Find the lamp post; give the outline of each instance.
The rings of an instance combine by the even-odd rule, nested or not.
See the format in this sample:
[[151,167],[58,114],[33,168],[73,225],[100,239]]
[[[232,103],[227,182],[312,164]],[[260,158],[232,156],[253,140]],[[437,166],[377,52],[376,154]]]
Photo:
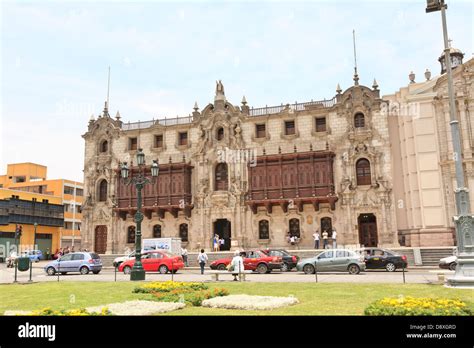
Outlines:
[[447,278],[447,286],[456,287],[463,287],[474,288],[474,217],[470,211],[470,207],[469,192],[465,185],[462,158],[461,144],[459,128],[459,123],[455,115],[455,104],[453,82],[450,55],[450,48],[448,42],[446,15],[447,6],[443,0],[427,0],[427,4],[426,13],[441,11],[444,42],[445,63],[448,81],[449,106],[450,114],[450,121],[454,153],[453,158],[455,165],[456,181],[457,187],[455,191],[455,195],[457,214],[454,218],[456,232],[457,246],[457,256],[458,260],[455,275],[451,278]]
[[135,184],[137,194],[137,211],[134,218],[136,224],[135,247],[135,262],[131,271],[130,280],[134,281],[141,280],[145,280],[145,272],[142,265],[141,258],[141,223],[143,219],[143,215],[141,211],[142,205],[142,190],[144,186],[149,183],[154,183],[159,173],[159,166],[157,160],[153,160],[153,164],[151,166],[151,171],[152,179],[147,178],[144,172],[145,160],[145,155],[140,147],[137,153],[137,158],[138,172],[136,176],[133,176],[133,171],[129,178],[129,169],[126,162],[122,163],[120,169],[121,173],[121,177],[125,185]]
[[34,242],[33,249],[36,250],[36,237],[37,227],[38,225],[35,221],[34,226]]

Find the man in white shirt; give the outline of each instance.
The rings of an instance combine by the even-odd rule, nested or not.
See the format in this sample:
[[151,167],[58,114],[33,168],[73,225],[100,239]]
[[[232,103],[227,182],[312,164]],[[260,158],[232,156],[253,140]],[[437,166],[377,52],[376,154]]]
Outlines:
[[337,247],[337,233],[335,229],[333,229],[332,234],[333,248],[336,249]]
[[320,242],[320,238],[319,229],[317,229],[313,235],[314,241],[315,241],[315,245],[314,247],[315,249],[319,249]]

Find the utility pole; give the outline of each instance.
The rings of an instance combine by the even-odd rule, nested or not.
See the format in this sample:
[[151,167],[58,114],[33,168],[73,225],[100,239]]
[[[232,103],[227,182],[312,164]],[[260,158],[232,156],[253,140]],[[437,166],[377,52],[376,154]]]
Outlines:
[[455,287],[474,288],[474,217],[470,210],[470,206],[469,191],[465,184],[459,126],[459,122],[456,117],[455,101],[450,53],[450,49],[448,39],[446,15],[447,6],[443,0],[427,0],[427,4],[426,13],[430,12],[441,11],[444,45],[445,60],[448,84],[450,119],[453,147],[453,158],[455,166],[456,180],[455,198],[456,202],[457,214],[454,218],[456,232],[457,246],[457,264],[455,273],[453,277],[448,277],[446,286]]

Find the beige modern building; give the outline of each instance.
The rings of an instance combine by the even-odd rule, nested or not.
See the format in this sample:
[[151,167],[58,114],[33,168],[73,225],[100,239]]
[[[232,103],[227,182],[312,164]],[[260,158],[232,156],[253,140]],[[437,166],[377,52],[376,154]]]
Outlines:
[[[425,73],[424,82],[414,82],[402,88],[394,94],[382,97],[388,102],[385,108],[387,112],[392,149],[394,198],[396,202],[396,215],[400,244],[408,246],[435,246],[455,244],[454,224],[452,218],[456,212],[454,193],[456,187],[453,146],[450,126],[449,105],[447,86],[447,76],[444,72],[444,58],[440,57],[443,74],[431,78],[429,71]],[[456,105],[456,113],[461,132],[462,153],[466,182],[470,191],[471,208],[474,204],[474,59],[471,59],[461,66],[463,54],[458,50],[451,48]]]
[[[143,238],[179,236],[191,251],[200,248],[211,249],[213,234],[219,234],[225,241],[223,249],[287,246],[287,237],[293,235],[299,238],[298,248],[311,248],[314,244],[312,235],[315,230],[332,232],[336,229],[338,245],[393,246],[404,245],[453,245],[451,217],[454,213],[454,168],[449,157],[450,136],[448,126],[446,79],[444,75],[422,83],[412,83],[395,94],[381,98],[376,80],[371,88],[359,84],[359,77],[354,75],[354,85],[343,91],[339,86],[333,99],[258,108],[250,108],[244,96],[239,107],[227,100],[222,83],[217,81],[214,100],[200,111],[196,103],[193,113],[186,117],[135,123],[124,123],[118,112],[115,118],[110,117],[107,105],[97,119],[91,118],[85,135],[84,192],[82,246],[101,253],[120,253],[134,245],[136,231],[133,217],[137,210],[135,187],[123,185],[118,172],[120,162],[127,162],[135,169],[135,156],[139,147],[145,152],[148,174],[152,160],[159,159],[160,173],[156,183],[145,186],[142,231]],[[465,149],[466,174],[471,176],[470,183],[472,189],[472,107],[473,93],[471,60],[455,70],[458,98],[462,103],[460,108]],[[416,117],[404,117],[393,106],[413,102],[419,107]]]

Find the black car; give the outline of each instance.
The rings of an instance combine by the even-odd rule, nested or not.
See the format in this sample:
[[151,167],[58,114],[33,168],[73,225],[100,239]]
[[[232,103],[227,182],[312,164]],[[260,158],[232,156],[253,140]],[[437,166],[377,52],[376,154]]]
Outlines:
[[294,255],[290,255],[286,250],[280,249],[263,249],[265,250],[260,250],[264,253],[269,256],[281,257],[283,262],[282,266],[281,271],[291,271],[291,269],[295,268],[299,259],[299,257]]
[[386,269],[387,271],[392,272],[399,268],[407,268],[407,259],[405,255],[400,255],[393,251],[385,249],[377,248],[365,248],[359,251],[364,256],[366,267],[366,269]]

